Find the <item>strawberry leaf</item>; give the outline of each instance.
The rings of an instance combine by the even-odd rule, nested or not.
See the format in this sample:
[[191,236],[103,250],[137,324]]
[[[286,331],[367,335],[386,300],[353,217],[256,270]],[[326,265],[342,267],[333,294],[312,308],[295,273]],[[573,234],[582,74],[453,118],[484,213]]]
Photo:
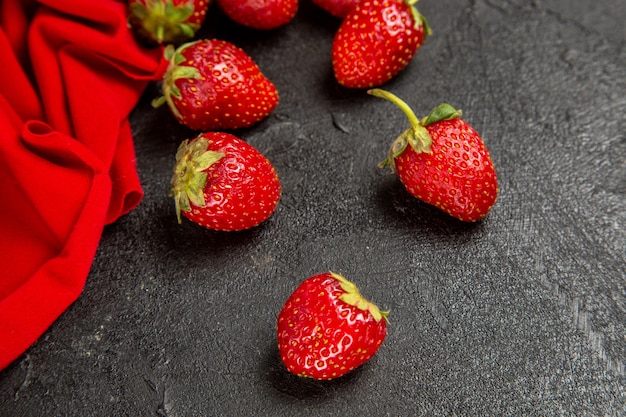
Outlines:
[[428,131],[421,125],[417,125],[408,130],[407,133],[408,143],[415,152],[420,153],[430,153],[431,151],[432,139]]
[[178,79],[187,78],[199,79],[201,76],[199,71],[197,68],[189,66],[181,66],[175,65],[171,72],[171,78],[172,82]]
[[456,109],[448,103],[443,103],[438,106],[426,117],[422,120],[421,124],[424,126],[445,120],[450,120],[458,118],[462,116],[462,111]]
[[207,178],[207,174],[204,172],[198,172],[191,177],[189,182],[186,187],[186,193],[189,199],[195,206],[200,207],[206,207],[206,202],[204,196],[204,187],[206,183]]
[[148,17],[149,13],[147,8],[143,4],[139,3],[131,3],[129,6],[129,12],[140,20],[144,20]]
[[424,36],[425,38],[431,35],[432,35],[432,29],[424,15],[418,12],[418,15],[422,25],[423,25],[424,29]]
[[183,5],[177,6],[170,2],[166,2],[165,7],[165,15],[171,23],[176,23],[183,22],[193,15],[194,10],[193,6],[193,2],[189,2]]
[[393,142],[390,151],[390,156],[394,158],[394,159],[402,154],[408,145],[409,143],[408,136],[410,136],[410,129],[403,133],[400,137]]
[[[179,89],[175,83],[177,79],[197,79],[201,78],[201,74],[197,68],[190,66],[183,66],[178,65],[186,60],[180,52],[180,48],[173,53],[173,49],[168,46],[164,52],[166,57],[170,56],[170,62],[167,70],[163,78],[163,87],[162,85],[164,99],[177,119],[181,119],[182,116],[175,104],[173,98],[181,99],[181,94]],[[163,100],[159,98],[152,101],[153,107],[157,107],[163,104]]]
[[170,44],[171,45],[167,45],[164,49],[164,56],[167,61],[171,61],[176,51],[174,46]]
[[418,0],[409,0],[404,2],[410,7],[410,11],[414,22],[414,26],[416,29],[420,26],[423,26],[424,30],[424,37],[426,38],[432,34],[432,30],[425,17],[419,12],[415,6]]
[[200,28],[196,25],[189,24],[187,23],[183,23],[185,24],[181,24],[179,28],[180,28],[181,32],[187,37],[191,38],[195,35],[196,31]]

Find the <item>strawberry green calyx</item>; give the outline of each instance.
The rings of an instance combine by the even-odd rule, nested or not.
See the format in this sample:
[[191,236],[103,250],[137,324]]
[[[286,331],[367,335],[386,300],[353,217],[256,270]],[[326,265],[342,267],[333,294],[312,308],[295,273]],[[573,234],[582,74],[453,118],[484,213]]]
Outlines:
[[417,28],[422,25],[424,29],[424,39],[432,34],[432,30],[427,21],[425,17],[419,12],[415,6],[418,0],[404,0],[405,4],[410,7],[411,14],[415,23],[414,27]]
[[422,126],[426,126],[440,121],[446,120],[450,120],[462,117],[462,110],[458,110],[449,104],[443,103],[438,106],[427,116],[423,118],[420,122]]
[[445,103],[438,106],[427,116],[420,121],[406,102],[390,92],[380,89],[371,89],[366,92],[371,95],[388,100],[400,108],[409,120],[410,128],[405,131],[393,142],[387,157],[378,165],[381,167],[389,166],[392,172],[395,172],[395,159],[403,153],[407,146],[411,146],[414,151],[418,153],[431,153],[432,138],[425,126],[444,120],[448,120],[460,117],[462,112]]
[[207,174],[205,170],[225,156],[223,152],[208,151],[208,140],[202,137],[194,141],[186,140],[182,142],[177,151],[174,172],[171,182],[171,194],[175,199],[177,217],[180,224],[181,222],[181,211],[190,211],[192,202],[196,207],[205,207],[204,188],[207,181]]
[[340,286],[346,292],[339,297],[342,301],[363,311],[369,311],[369,312],[377,323],[384,318],[387,322],[388,311],[382,311],[373,303],[362,297],[356,285],[342,276],[336,273],[330,272],[331,276],[340,282]]
[[175,82],[180,79],[200,79],[201,75],[198,69],[194,67],[179,65],[186,61],[186,59],[183,54],[184,50],[198,41],[194,41],[183,45],[176,49],[172,45],[168,45],[164,51],[165,58],[170,62],[163,78],[163,96],[157,98],[152,101],[152,106],[156,108],[166,102],[176,117],[180,119],[182,117],[172,98],[180,99],[181,95],[180,91]]
[[193,0],[190,0],[184,4],[176,5],[170,0],[146,0],[144,4],[138,2],[130,4],[129,9],[130,14],[141,23],[145,32],[149,34],[151,38],[159,44],[167,43],[182,39],[188,39],[194,36],[199,27],[198,25],[186,22],[194,13]]

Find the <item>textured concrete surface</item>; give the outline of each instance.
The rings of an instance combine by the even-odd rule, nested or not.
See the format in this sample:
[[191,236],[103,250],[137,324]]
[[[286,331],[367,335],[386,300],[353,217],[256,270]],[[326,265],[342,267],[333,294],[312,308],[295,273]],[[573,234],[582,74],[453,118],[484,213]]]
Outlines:
[[[281,103],[269,119],[237,134],[261,150],[274,164],[285,188],[278,210],[268,222],[253,230],[234,234],[211,233],[188,222],[178,226],[167,187],[178,142],[194,135],[175,123],[166,109],[152,110],[148,103],[159,91],[152,85],[132,116],[140,172],[146,195],[140,207],[106,230],[83,295],[30,350],[0,374],[0,416],[420,416],[623,416],[626,412],[626,150],[625,3],[621,0],[508,0],[422,0],[418,6],[435,30],[407,69],[384,87],[406,99],[421,116],[444,100],[464,110],[464,118],[479,131],[489,148],[499,176],[501,196],[488,217],[478,224],[464,225],[412,199],[393,175],[376,167],[391,141],[407,126],[403,115],[387,102],[337,86],[331,74],[330,46],[339,22],[304,1],[294,22],[279,30],[262,34],[231,24],[215,8],[201,35],[233,41],[247,51],[279,89]],[[391,310],[388,337],[376,356],[367,364],[344,378],[324,383],[287,375],[278,357],[274,332],[276,315],[295,286],[306,277],[330,269],[344,274],[382,308]]]

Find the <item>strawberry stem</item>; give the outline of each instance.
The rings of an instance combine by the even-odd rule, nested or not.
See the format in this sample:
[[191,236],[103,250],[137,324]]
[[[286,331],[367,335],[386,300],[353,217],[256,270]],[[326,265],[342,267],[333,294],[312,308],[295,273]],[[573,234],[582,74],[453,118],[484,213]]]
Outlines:
[[403,132],[393,143],[386,159],[380,162],[379,167],[389,166],[392,172],[395,172],[395,159],[403,153],[407,146],[411,146],[414,151],[418,153],[431,153],[432,138],[426,129],[406,102],[390,92],[380,89],[370,89],[368,94],[385,99],[393,103],[402,110],[408,119],[410,124],[410,128]]
[[380,89],[371,89],[367,91],[367,93],[374,96],[388,100],[395,104],[404,112],[412,126],[420,125],[420,121],[415,114],[408,104],[397,96],[387,91]]
[[420,120],[406,102],[401,99],[392,93],[381,89],[371,89],[366,92],[374,96],[385,99],[393,103],[402,110],[409,120],[411,127],[400,135],[391,145],[387,158],[378,165],[381,167],[389,166],[393,173],[395,170],[395,159],[402,154],[408,145],[417,153],[431,153],[432,138],[425,126],[446,120],[450,120],[458,118],[462,115],[462,111],[456,109],[449,104],[443,103],[433,109],[429,115]]

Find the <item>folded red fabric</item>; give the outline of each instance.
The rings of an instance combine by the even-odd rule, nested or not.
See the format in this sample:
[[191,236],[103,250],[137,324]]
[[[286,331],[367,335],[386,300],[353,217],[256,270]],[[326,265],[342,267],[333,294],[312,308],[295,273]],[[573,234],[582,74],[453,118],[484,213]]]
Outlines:
[[136,160],[128,117],[148,82],[160,78],[166,65],[161,48],[145,48],[136,42],[126,23],[126,2],[111,0],[0,0],[0,187],[4,196],[0,201],[0,371],[17,358],[77,299],[83,288],[105,225],[111,223],[137,206],[143,195],[135,164]]

